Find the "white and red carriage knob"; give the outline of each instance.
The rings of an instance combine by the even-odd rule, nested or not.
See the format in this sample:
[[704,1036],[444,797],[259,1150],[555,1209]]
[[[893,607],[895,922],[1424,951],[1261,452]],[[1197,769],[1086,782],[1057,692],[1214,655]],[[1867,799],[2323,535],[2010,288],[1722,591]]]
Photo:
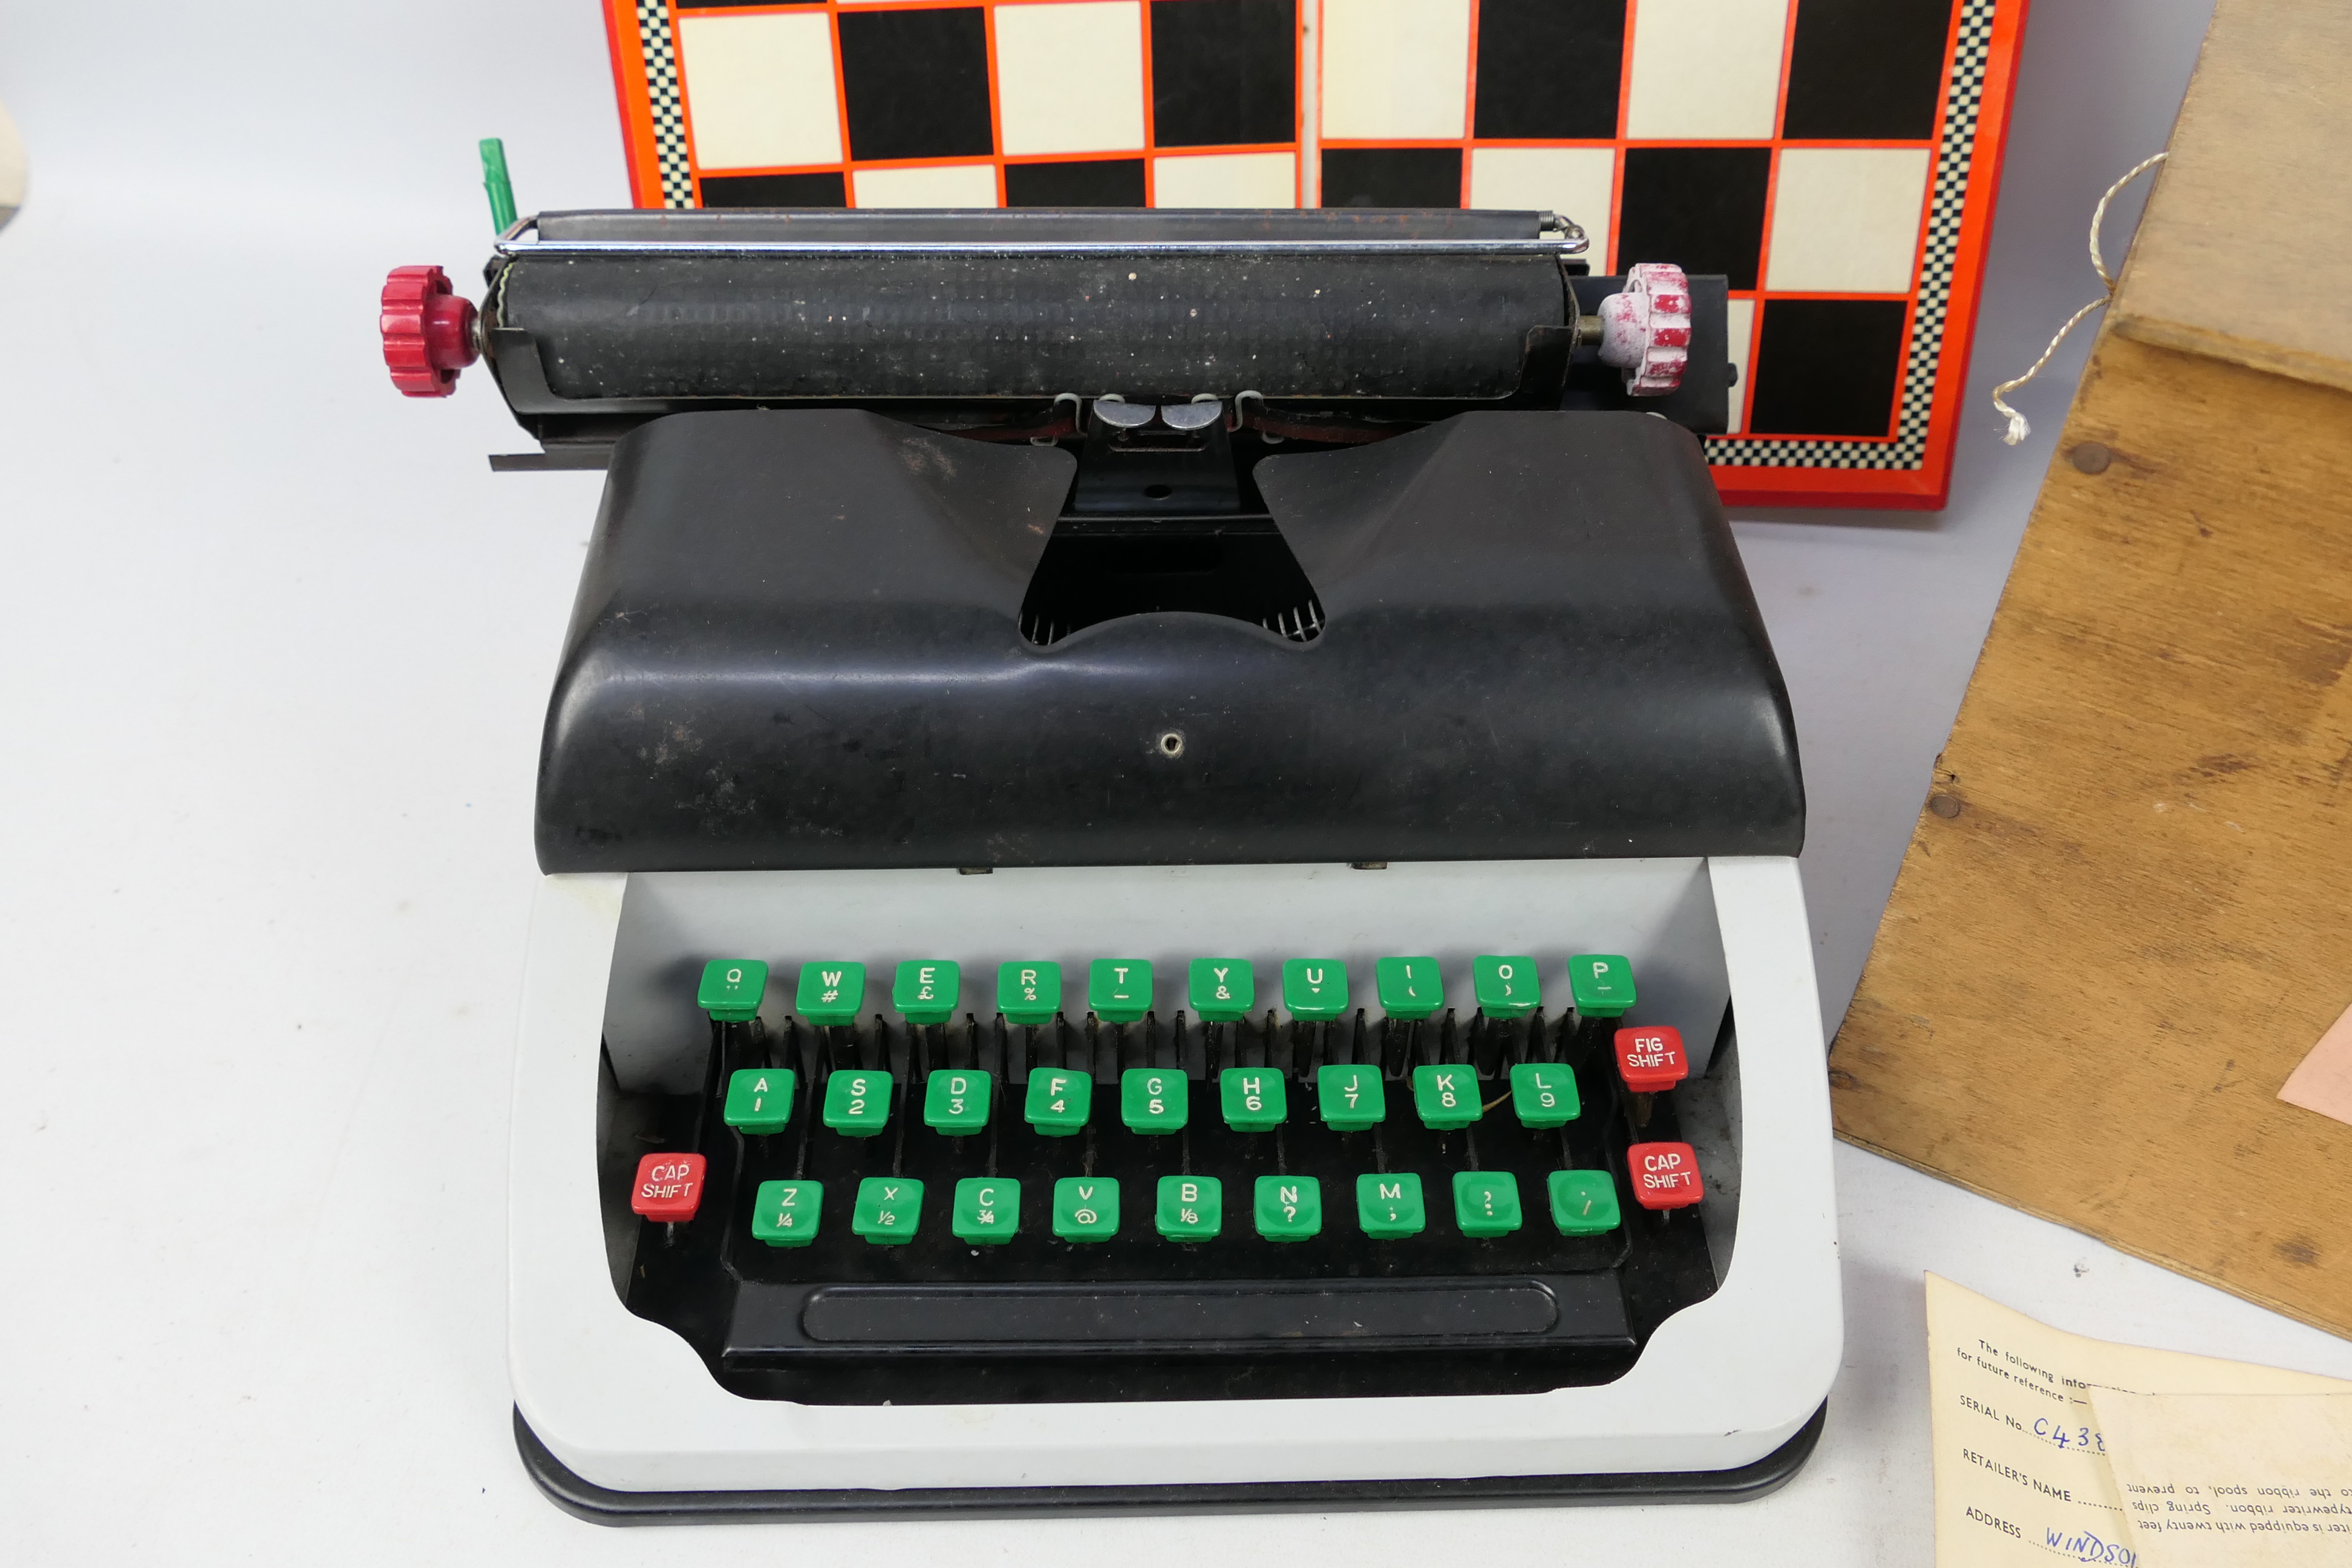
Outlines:
[[452,392],[459,372],[478,359],[476,307],[456,292],[442,268],[436,266],[404,266],[391,270],[381,295],[380,328],[384,361],[396,389],[414,397],[444,397]]
[[1661,396],[1678,390],[1687,363],[1692,327],[1692,300],[1687,276],[1682,268],[1665,263],[1643,263],[1629,267],[1623,291],[1605,297],[1598,308],[1602,326],[1600,360],[1624,372],[1624,390],[1629,396]]

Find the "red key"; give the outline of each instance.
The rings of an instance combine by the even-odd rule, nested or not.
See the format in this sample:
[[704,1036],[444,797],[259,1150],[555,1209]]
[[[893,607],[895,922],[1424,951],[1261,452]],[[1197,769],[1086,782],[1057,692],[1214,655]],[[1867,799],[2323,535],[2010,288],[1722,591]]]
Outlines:
[[1685,1142],[1644,1142],[1628,1147],[1628,1164],[1636,1200],[1644,1207],[1656,1211],[1692,1206],[1704,1197],[1704,1188],[1693,1148]]
[[698,1153],[670,1153],[646,1154],[640,1161],[632,1194],[632,1208],[637,1215],[656,1221],[681,1222],[692,1219],[698,1207],[706,1170],[706,1158]]
[[1679,1031],[1670,1026],[1647,1026],[1637,1028],[1621,1028],[1614,1033],[1614,1045],[1621,1075],[1629,1089],[1643,1093],[1667,1091],[1688,1077],[1688,1066]]

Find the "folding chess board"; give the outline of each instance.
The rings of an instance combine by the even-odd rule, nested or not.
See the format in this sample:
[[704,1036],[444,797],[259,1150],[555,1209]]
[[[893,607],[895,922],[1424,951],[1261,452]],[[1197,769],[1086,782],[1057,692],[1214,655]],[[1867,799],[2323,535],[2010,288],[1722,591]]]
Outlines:
[[1944,503],[2026,0],[604,0],[635,202],[641,206],[1476,206],[1561,211],[1589,231],[1595,272],[1654,258],[1729,277],[1735,387],[1731,433],[1706,442],[1717,482],[1731,503],[1937,507]]

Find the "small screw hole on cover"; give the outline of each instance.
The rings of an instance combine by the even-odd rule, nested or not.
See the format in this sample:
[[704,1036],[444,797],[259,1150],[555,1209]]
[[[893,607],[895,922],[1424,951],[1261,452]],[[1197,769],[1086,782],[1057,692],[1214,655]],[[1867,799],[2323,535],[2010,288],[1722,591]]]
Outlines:
[[1171,758],[1181,756],[1185,749],[1185,740],[1181,731],[1170,731],[1160,736],[1158,743],[1160,751],[1165,755]]
[[1955,818],[1961,814],[1962,804],[1958,797],[1948,795],[1938,795],[1931,797],[1928,803],[1928,809],[1940,817],[1947,819]]
[[2109,467],[2113,459],[2113,452],[2106,446],[2095,442],[2084,442],[2074,446],[2070,454],[2070,460],[2079,471],[2090,475],[2101,474]]

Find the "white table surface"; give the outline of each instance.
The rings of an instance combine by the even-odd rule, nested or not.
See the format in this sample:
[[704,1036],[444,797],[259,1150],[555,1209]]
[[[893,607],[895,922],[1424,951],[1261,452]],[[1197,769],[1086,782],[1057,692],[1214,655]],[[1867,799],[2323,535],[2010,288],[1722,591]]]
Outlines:
[[[374,295],[390,263],[435,259],[468,273],[487,250],[473,139],[505,135],[525,209],[625,200],[601,27],[586,2],[205,5],[0,2],[0,87],[29,143],[30,203],[0,240],[0,529],[10,589],[0,620],[0,1165],[12,1178],[0,1293],[0,1552],[15,1563],[772,1561],[1187,1564],[1312,1552],[1371,1566],[1523,1549],[1531,1560],[1923,1564],[1931,1557],[1920,1270],[1931,1268],[2073,1330],[2352,1375],[2352,1346],[1865,1154],[1839,1151],[1850,1348],[1819,1454],[1783,1493],[1744,1509],[1609,1510],[616,1532],[571,1521],[539,1498],[512,1453],[503,1361],[504,1135],[519,963],[532,883],[530,804],[541,709],[598,489],[596,475],[490,476],[481,454],[523,446],[479,372],[446,405],[406,404],[386,388],[374,338]],[[2026,397],[2041,430],[2011,453],[1980,396],[2094,289],[2079,232],[2105,181],[2164,142],[2210,0],[2043,0],[2031,28],[1953,506],[1940,516],[1791,513],[1741,521],[1738,533],[1795,697],[1811,795],[1808,875],[1831,1016],[1849,996],[2043,468],[2081,351]]]

